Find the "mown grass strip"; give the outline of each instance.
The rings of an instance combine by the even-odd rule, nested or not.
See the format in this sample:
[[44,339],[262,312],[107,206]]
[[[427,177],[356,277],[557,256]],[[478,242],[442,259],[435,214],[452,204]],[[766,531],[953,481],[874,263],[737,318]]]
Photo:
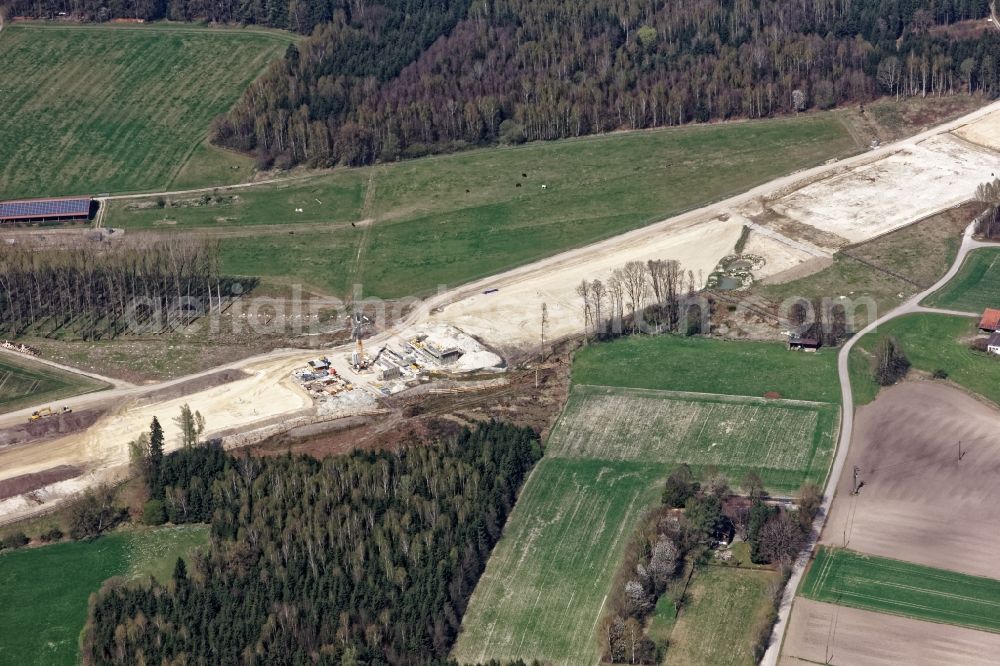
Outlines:
[[687,337],[670,335],[650,336],[637,335],[581,349],[574,357],[573,382],[585,384],[762,397],[772,391],[782,398],[840,404],[840,397],[836,366],[836,349],[823,349],[816,353],[789,352],[782,343],[731,341],[697,336]]
[[18,359],[4,354],[0,359],[0,413],[8,412],[32,404],[40,404],[48,400],[57,400],[71,396],[107,388],[107,384],[84,376],[70,373],[26,359]]
[[120,532],[91,541],[68,542],[0,554],[0,663],[47,666],[71,665],[79,663],[77,640],[86,620],[88,595],[97,591],[104,580],[114,575],[140,580],[151,574],[162,582],[168,581],[178,556],[188,557],[192,550],[208,542],[208,528],[202,524],[172,528]]
[[[439,284],[453,286],[655,222],[742,191],[786,173],[858,150],[836,112],[800,118],[637,132],[531,144],[515,148],[483,149],[377,166],[373,198],[363,215],[376,221],[371,229],[348,224],[361,220],[361,200],[371,169],[339,169],[320,177],[240,191],[241,204],[222,207],[161,210],[115,205],[106,225],[175,232],[196,227],[251,225],[288,225],[285,234],[222,240],[228,270],[252,265],[250,256],[297,256],[294,266],[268,261],[253,265],[254,274],[275,280],[293,279],[343,296],[351,263],[328,264],[323,257],[367,238],[361,275],[365,293],[385,298],[433,293]],[[306,251],[298,246],[303,224],[328,223],[327,230],[309,229],[312,237]]]
[[1000,632],[1000,581],[943,570],[891,559],[865,555],[848,550],[823,547],[819,550],[801,589],[802,595],[819,601],[994,632]]
[[521,659],[568,666],[597,663],[600,650],[598,631],[603,605],[624,548],[644,511],[655,502],[668,471],[664,466],[639,463],[545,458],[538,464],[524,488],[471,599],[452,657],[463,663]]
[[574,384],[568,402],[553,431],[548,444],[548,455],[556,457],[640,461],[672,465],[686,463],[697,469],[713,467],[728,475],[735,485],[747,471],[756,471],[772,491],[793,492],[805,481],[822,482],[828,468],[838,425],[836,404],[758,399],[750,397],[699,394]]
[[925,299],[924,304],[929,306],[964,311],[979,312],[988,307],[996,308],[1000,307],[1000,248],[987,248],[971,252],[964,261],[957,275],[942,288]]

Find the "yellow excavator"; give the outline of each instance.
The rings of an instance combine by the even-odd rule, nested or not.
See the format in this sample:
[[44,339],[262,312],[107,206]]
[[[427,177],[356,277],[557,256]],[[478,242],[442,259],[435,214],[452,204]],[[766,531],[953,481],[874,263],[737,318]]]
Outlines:
[[59,414],[66,414],[71,412],[72,410],[65,406],[62,407],[61,412],[55,412],[52,408],[47,406],[33,412],[29,420],[33,422],[49,417],[58,415]]

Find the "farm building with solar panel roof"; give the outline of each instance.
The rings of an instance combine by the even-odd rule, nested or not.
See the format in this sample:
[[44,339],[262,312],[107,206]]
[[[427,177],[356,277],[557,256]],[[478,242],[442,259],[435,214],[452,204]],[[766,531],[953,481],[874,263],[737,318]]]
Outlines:
[[6,201],[0,202],[0,223],[11,223],[86,220],[91,216],[93,200],[89,197],[67,198]]

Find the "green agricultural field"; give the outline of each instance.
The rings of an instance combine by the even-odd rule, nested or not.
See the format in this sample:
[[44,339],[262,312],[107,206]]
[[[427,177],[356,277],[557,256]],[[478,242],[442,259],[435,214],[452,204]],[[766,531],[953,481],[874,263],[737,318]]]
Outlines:
[[844,549],[821,548],[807,574],[801,590],[802,595],[815,600],[918,619],[995,632],[1000,632],[1000,581],[953,572],[900,561],[860,554]]
[[[9,25],[0,34],[0,94],[5,111],[0,121],[0,198],[165,189],[207,135],[211,119],[228,109],[271,59],[283,51],[292,39],[273,32],[139,28]],[[233,180],[228,164],[220,177],[205,172],[206,185]]]
[[925,299],[924,304],[930,306],[963,311],[980,312],[987,307],[1000,307],[1000,249],[988,248],[974,251],[967,256],[957,275],[941,289]]
[[814,354],[787,351],[780,343],[729,341],[711,338],[661,335],[657,336],[634,336],[583,348],[575,355],[572,374],[574,383],[736,395],[761,396],[769,392],[777,392],[783,398],[840,404],[840,394],[836,368],[836,350],[826,349]]
[[[110,209],[107,226],[166,231],[200,227],[223,238],[226,271],[246,270],[267,279],[288,280],[286,262],[252,262],[251,257],[302,256],[295,278],[339,296],[349,282],[363,282],[366,294],[388,298],[432,293],[440,283],[452,286],[633,229],[742,191],[792,171],[858,151],[838,112],[796,118],[636,132],[464,152],[360,169],[337,169],[324,175],[238,191],[239,201],[210,206],[161,209],[119,201]],[[265,235],[254,232],[230,241],[228,228],[235,226],[276,227]],[[310,253],[304,256],[298,251],[302,234],[309,234]],[[344,247],[359,248],[348,261],[341,259]],[[373,219],[373,226],[345,224]],[[335,259],[313,262],[324,255]]]
[[752,666],[756,663],[753,650],[753,643],[758,625],[765,621],[771,608],[770,589],[781,581],[775,572],[764,570],[755,571],[743,569],[720,567],[703,567],[696,572],[688,589],[690,600],[681,610],[670,633],[669,646],[664,663],[668,666],[678,665],[693,666]]
[[603,606],[624,548],[645,509],[656,501],[668,471],[665,466],[633,463],[545,458],[539,463],[522,490],[516,506],[478,584],[463,619],[463,628],[451,656],[463,663],[516,659],[568,666],[597,663],[600,650],[598,632]]
[[0,358],[0,414],[34,404],[40,404],[49,400],[58,400],[79,394],[91,392],[107,388],[107,384],[79,375],[67,372],[25,359],[16,358],[4,353]]
[[79,660],[77,640],[86,620],[88,596],[99,589],[105,579],[114,576],[140,580],[150,575],[163,582],[170,578],[178,556],[189,556],[193,548],[208,544],[208,527],[199,525],[116,533],[88,542],[67,542],[36,548],[0,553],[0,644],[0,663],[48,666],[77,664]]
[[697,470],[712,465],[736,483],[749,470],[755,470],[771,490],[791,492],[807,481],[822,483],[828,469],[838,425],[837,405],[594,386],[574,384],[567,404],[549,439],[547,454],[556,457],[641,461],[672,465],[687,463]]
[[871,374],[871,353],[881,337],[890,335],[896,338],[915,370],[931,373],[940,369],[948,373],[948,379],[1000,405],[1000,357],[971,349],[968,343],[978,335],[977,318],[934,314],[910,314],[890,321],[860,339],[851,353],[851,370],[852,390],[860,405],[875,398],[878,388]]

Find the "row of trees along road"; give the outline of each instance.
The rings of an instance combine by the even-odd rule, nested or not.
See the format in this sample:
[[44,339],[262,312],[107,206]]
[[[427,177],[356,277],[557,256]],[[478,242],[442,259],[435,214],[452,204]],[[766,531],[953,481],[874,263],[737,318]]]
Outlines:
[[[90,604],[83,642],[85,664],[189,663],[240,664],[445,664],[469,598],[514,503],[519,488],[542,451],[532,430],[492,421],[442,441],[390,451],[362,452],[319,460],[306,456],[259,458],[228,455],[212,444],[194,444],[162,457],[149,489],[169,500],[183,494],[189,508],[183,513],[178,503],[170,514],[173,522],[211,521],[211,544],[189,569],[180,562],[171,581],[136,586],[114,578],[106,583]],[[159,442],[156,424],[144,441]]]
[[0,245],[0,333],[9,338],[25,334],[93,339],[116,337],[134,328],[155,333],[176,325],[189,323],[190,318],[210,309],[221,307],[230,289],[229,281],[220,274],[219,244],[217,240],[185,238],[180,235],[160,238],[139,236],[128,239],[61,248],[36,245],[29,241]]

